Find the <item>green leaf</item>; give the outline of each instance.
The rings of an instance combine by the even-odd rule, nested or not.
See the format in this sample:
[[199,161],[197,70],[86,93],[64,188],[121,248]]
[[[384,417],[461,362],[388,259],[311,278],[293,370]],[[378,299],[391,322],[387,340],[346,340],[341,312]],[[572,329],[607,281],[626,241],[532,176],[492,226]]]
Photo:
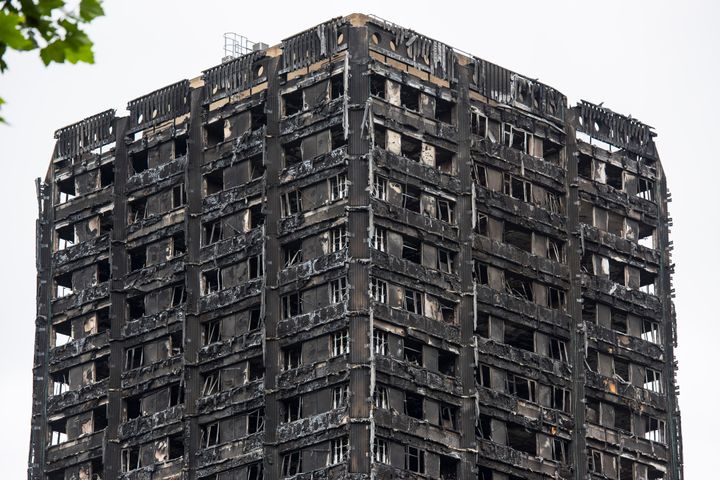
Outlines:
[[30,50],[36,46],[35,42],[25,37],[18,27],[22,24],[23,18],[17,14],[0,11],[0,44],[4,44],[13,49],[18,50]]
[[39,11],[42,15],[49,16],[52,12],[54,10],[65,6],[65,0],[39,0],[37,7]]
[[56,40],[40,50],[40,56],[42,60],[46,66],[52,62],[63,63],[65,60],[65,42],[62,40]]
[[[5,124],[7,123],[4,117],[0,116],[0,124]],[[1,96],[0,98],[0,106],[4,104],[5,102],[3,98]]]
[[79,14],[81,19],[85,22],[90,22],[95,18],[104,15],[104,11],[101,4],[100,0],[81,0],[79,8]]
[[66,58],[69,62],[74,64],[78,62],[83,62],[91,64],[94,63],[94,55],[92,49],[92,44],[88,45],[83,45],[79,47],[75,48],[65,48],[65,54]]

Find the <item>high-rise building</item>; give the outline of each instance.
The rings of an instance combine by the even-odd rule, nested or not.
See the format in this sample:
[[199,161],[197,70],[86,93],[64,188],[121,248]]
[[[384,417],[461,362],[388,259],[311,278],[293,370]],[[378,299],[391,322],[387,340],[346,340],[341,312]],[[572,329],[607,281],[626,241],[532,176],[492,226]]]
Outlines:
[[421,479],[537,480],[552,479],[681,480],[682,474],[680,423],[675,380],[674,333],[667,187],[650,126],[584,101],[571,108],[558,90],[384,20],[358,14],[328,21],[269,47],[260,48],[130,102],[125,113],[109,110],[59,130],[47,178],[38,181],[37,316],[29,480]]

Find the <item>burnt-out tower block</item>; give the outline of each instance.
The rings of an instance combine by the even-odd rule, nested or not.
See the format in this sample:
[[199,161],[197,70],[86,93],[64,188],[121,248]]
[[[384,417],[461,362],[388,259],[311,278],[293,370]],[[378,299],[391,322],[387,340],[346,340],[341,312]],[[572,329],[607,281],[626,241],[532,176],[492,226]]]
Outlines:
[[47,178],[38,181],[37,307],[29,480],[252,480],[265,479],[682,480],[682,454],[674,359],[675,333],[667,187],[650,126],[584,100],[571,108],[560,91],[394,24],[362,14],[327,21],[267,48],[233,59],[128,103],[127,112],[106,111],[59,130]]

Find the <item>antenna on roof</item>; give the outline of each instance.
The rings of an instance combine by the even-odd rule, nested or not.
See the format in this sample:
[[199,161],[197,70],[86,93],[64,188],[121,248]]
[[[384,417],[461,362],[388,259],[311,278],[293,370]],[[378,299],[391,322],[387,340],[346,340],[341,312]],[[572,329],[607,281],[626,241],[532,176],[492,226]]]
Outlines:
[[259,42],[252,42],[246,37],[237,33],[231,32],[226,32],[224,35],[224,53],[223,62],[228,61],[255,51],[267,49],[269,45]]

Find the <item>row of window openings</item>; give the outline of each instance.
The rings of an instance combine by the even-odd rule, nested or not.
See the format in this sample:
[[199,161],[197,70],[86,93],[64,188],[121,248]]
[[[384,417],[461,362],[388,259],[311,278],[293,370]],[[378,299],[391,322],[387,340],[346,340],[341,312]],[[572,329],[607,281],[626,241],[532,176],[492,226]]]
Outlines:
[[[202,380],[203,385],[201,392],[201,396],[209,396],[214,395],[228,388],[225,375],[228,375],[234,378],[237,368],[226,369],[213,371],[203,375]],[[254,382],[262,379],[265,373],[265,369],[262,357],[256,357],[248,360],[246,369],[241,371],[245,374],[241,377],[243,384]]]
[[83,229],[94,232],[93,237],[100,237],[112,232],[113,226],[112,209],[84,221],[55,228],[55,240],[54,247],[55,251],[59,251],[64,250],[78,244],[81,238],[86,241],[85,237],[91,237],[87,234],[83,234]]
[[[232,124],[230,119],[219,119],[205,125],[204,130],[205,147],[214,147],[226,141],[232,133]],[[258,105],[250,109],[250,131],[255,131],[267,124],[267,117],[264,110],[264,105]]]
[[[509,295],[531,302],[535,301],[534,283],[532,279],[516,273],[508,271],[502,271],[504,290]],[[566,295],[564,290],[555,287],[537,284],[537,288],[545,288],[547,293],[547,307],[553,309],[565,311],[566,307]],[[473,276],[476,282],[481,285],[490,285],[490,280],[488,270],[488,266],[479,261],[475,261],[474,264]]]
[[[123,419],[125,422],[133,420],[149,413],[143,411],[143,397],[139,395],[123,398]],[[180,405],[184,403],[184,389],[182,385],[174,384],[169,387],[167,394],[167,404],[163,406],[162,410],[168,409]]]
[[[148,196],[136,199],[128,200],[127,219],[127,225],[133,225],[147,218],[148,218]],[[184,184],[180,184],[172,187],[171,204],[171,208],[174,209],[186,205],[187,201],[187,197]]]
[[[475,109],[470,114],[470,128],[471,134],[488,139],[494,143],[500,143],[506,147],[558,164],[560,159],[560,153],[562,146],[547,138],[543,138],[537,137],[531,133],[516,127],[509,123],[502,123],[489,119],[484,115]],[[542,148],[542,152],[538,151]]]
[[52,329],[54,336],[53,346],[58,347],[66,344],[76,339],[109,331],[110,328],[109,307],[103,307],[84,319],[80,328],[77,324],[73,327],[74,319],[68,319],[62,322],[53,324]]
[[[226,176],[235,173],[229,168],[219,168],[203,175],[203,188],[204,196],[210,196],[221,192],[227,189],[233,183]],[[262,155],[257,155],[252,157],[248,160],[250,168],[249,179],[251,181],[260,178],[264,175],[265,171]]]
[[[202,295],[208,295],[219,292],[224,289],[223,282],[223,270],[219,268],[212,269],[202,272],[201,279],[201,291]],[[253,280],[263,277],[264,273],[264,267],[263,254],[261,254],[252,256],[247,259],[247,280]]]
[[[125,359],[124,370],[127,371],[139,368],[148,364],[148,362],[145,357],[145,346],[140,345],[125,349]],[[178,332],[171,335],[165,340],[166,358],[169,358],[177,356],[181,354],[183,350],[182,332]],[[157,348],[162,349],[161,341],[156,344]],[[159,354],[157,360],[155,361],[164,360]]]
[[[520,177],[507,172],[503,172],[502,181],[502,193],[518,200],[536,205],[547,210],[552,213],[563,214],[564,210],[560,195],[543,188],[533,186],[531,182]],[[485,188],[489,188],[488,177],[488,168],[483,165],[475,164],[473,170],[474,181],[480,186]],[[540,193],[533,195],[533,188],[539,189]]]
[[[640,328],[639,337],[643,340],[657,344],[662,344],[660,322],[645,318],[638,322],[638,328]],[[605,306],[609,312],[609,328],[617,332],[624,334],[630,334],[628,314],[626,312],[607,306]],[[582,314],[583,320],[589,323],[600,325],[599,311],[597,302],[587,299],[583,299],[582,306]]]
[[[303,397],[297,396],[282,400],[281,405],[281,419],[282,423],[290,423],[304,418],[303,411]],[[348,404],[349,398],[349,389],[348,385],[340,385],[342,386],[333,387],[332,394],[332,408],[335,409],[345,408]]]
[[[606,478],[617,478],[620,480],[633,480],[640,477],[635,473],[635,462],[628,458],[623,457],[619,457],[619,472],[618,469],[618,456],[614,453],[609,453],[593,448],[587,448],[587,464],[588,472],[596,474],[602,475]],[[663,480],[665,476],[664,472],[652,466],[648,466],[646,475],[641,478],[651,480]]]
[[[75,177],[68,178],[56,181],[56,206],[65,203],[77,197],[78,191]],[[148,155],[148,149],[130,154],[129,170],[128,174],[131,176],[142,172],[149,169]],[[96,189],[102,189],[114,184],[115,175],[113,162],[109,162],[101,165],[97,177]],[[173,158],[178,158],[187,154],[187,141],[185,136],[173,139],[174,145]]]
[[[202,328],[203,332],[202,334],[203,344],[205,346],[221,342],[222,340],[222,319],[217,319],[204,323]],[[261,312],[261,308],[252,308],[249,312],[248,332],[252,332],[260,329],[262,323]]]
[[[614,259],[594,254],[587,250],[582,257],[580,266],[582,272],[592,275],[601,275],[607,277],[612,282],[630,288],[630,276],[628,270],[629,266],[624,263]],[[643,269],[639,267],[638,284],[635,288],[640,291],[647,294],[652,295],[656,295],[656,286],[657,274]]]
[[[424,193],[421,188],[411,184],[398,183],[393,181],[392,184],[393,188],[400,191],[401,197],[401,207],[412,212],[420,214],[427,214],[423,210],[422,197],[431,196]],[[435,208],[434,209],[434,215],[437,219],[447,223],[455,223],[455,202],[451,200],[440,197],[434,197]],[[376,175],[373,180],[372,195],[379,200],[388,201],[388,193],[389,181],[384,177]]]
[[[99,432],[105,429],[108,425],[107,408],[107,404],[94,408],[90,413],[85,422],[80,425],[80,437],[90,434]],[[63,418],[59,420],[49,422],[48,426],[49,442],[50,446],[58,445],[69,441],[67,426],[67,418]]]
[[[106,357],[94,360],[88,368],[84,369],[82,379],[82,384],[87,385],[103,381],[108,378],[110,374],[109,365],[109,359]],[[50,386],[53,396],[60,395],[70,391],[70,369],[67,368],[62,370],[54,372],[50,374],[51,384]]]
[[[282,217],[288,217],[303,212],[302,191],[297,189],[281,194],[281,213]],[[341,200],[347,198],[349,190],[349,183],[347,179],[347,175],[343,173],[334,176],[327,179],[328,191],[328,198],[332,201]]]
[[[212,423],[200,425],[200,444],[201,448],[208,448],[220,445],[222,436],[221,431],[223,424],[220,420]],[[265,427],[265,408],[258,408],[246,414],[246,434],[251,435],[257,433],[263,432]]]
[[[145,302],[145,295],[140,294],[129,297],[126,302],[127,307],[128,319],[130,321],[137,320],[146,315]],[[169,297],[167,308],[176,308],[184,305],[187,299],[187,292],[183,283],[169,286],[171,290]]]
[[449,124],[454,124],[453,118],[454,104],[440,97],[430,95],[423,93],[418,89],[402,83],[393,82],[378,74],[372,73],[370,76],[370,95],[381,99],[390,100],[392,96],[394,101],[399,101],[399,105],[408,110],[420,113],[421,110],[422,96],[426,96],[430,99],[434,100],[434,107],[433,118],[438,121]]
[[[662,379],[662,372],[649,367],[643,367],[639,367],[644,370],[644,374],[641,378],[643,389],[660,394],[664,394],[664,387]],[[630,383],[630,379],[631,364],[627,361],[615,356],[611,357],[612,365],[611,370],[614,378],[624,383]],[[589,370],[597,373],[601,373],[599,362],[600,354],[594,350],[588,350],[585,362]]]
[[[347,436],[344,436],[330,441],[330,449],[327,458],[326,465],[330,466],[342,463],[347,460],[349,453],[349,441]],[[281,474],[283,478],[291,477],[303,473],[302,458],[302,451],[296,450],[283,455],[281,467]]]
[[[301,343],[282,348],[282,370],[286,371],[298,368],[303,364],[302,355],[302,347]],[[330,336],[331,346],[331,356],[334,357],[350,354],[350,342],[348,330],[345,329],[334,333]]]
[[[75,283],[73,277],[73,272],[66,272],[66,273],[55,276],[54,281],[55,286],[54,295],[55,299],[66,297],[76,292],[79,287]],[[95,263],[95,272],[92,281],[92,286],[97,286],[110,280],[111,274],[110,262],[108,258]]]
[[[539,404],[538,390],[538,386],[536,381],[511,372],[505,372],[505,378],[504,391],[508,394],[525,401],[532,403]],[[556,385],[552,385],[549,404],[544,406],[567,413],[572,413],[571,392],[569,389]],[[479,364],[476,368],[476,381],[478,386],[490,389],[496,388],[491,379],[491,367],[484,364]],[[483,438],[489,438],[489,430],[485,428]]]
[[[595,159],[589,155],[581,153],[578,158],[578,176],[591,180],[598,176],[593,168],[594,164],[599,164],[601,169],[604,168],[604,172],[599,175],[601,181],[617,190],[626,191],[627,187],[625,177],[625,170],[621,167]],[[655,202],[655,182],[649,179],[642,177],[635,177],[636,181],[636,191],[632,192],[625,192],[630,194],[652,202]]]
[[[403,397],[403,409],[402,413],[409,417],[421,420],[426,420],[425,403],[425,399],[423,395],[412,391],[402,391]],[[439,406],[439,411],[438,426],[448,430],[458,431],[458,413],[459,409],[457,406],[441,402]],[[374,392],[373,404],[376,409],[391,409],[389,401],[389,395],[388,388],[384,386],[377,386]]]
[[[503,227],[502,242],[520,249],[534,255],[533,245],[537,244],[537,234],[531,230],[508,222],[504,222]],[[561,263],[565,263],[565,245],[563,241],[553,238],[544,236],[544,248],[546,252],[546,258]],[[489,236],[488,228],[489,218],[487,214],[482,213],[478,213],[476,219],[475,232],[483,236]]]
[[[403,360],[409,364],[421,368],[425,367],[423,351],[425,344],[418,340],[406,337],[403,340],[402,352]],[[458,354],[448,351],[439,349],[437,353],[437,370],[440,374],[448,376],[455,376],[457,372],[457,364]],[[389,333],[382,330],[375,329],[373,332],[373,351],[374,355],[389,356]]]
[[[182,434],[177,434],[166,438],[164,441],[163,449],[157,449],[153,458],[157,461],[165,462],[183,458],[184,452],[184,443]],[[141,461],[140,450],[140,445],[130,447],[121,449],[120,462],[121,472],[126,473],[136,470],[144,466]]]
[[[637,237],[636,241],[640,245],[652,249],[656,249],[655,239],[656,235],[656,229],[647,223],[640,221],[630,221],[628,218],[613,211],[600,208],[587,201],[580,199],[579,222],[596,227],[622,238],[632,238]],[[632,226],[637,225],[636,229]]]
[[[505,440],[508,447],[534,457],[538,457],[538,441],[536,432],[525,427],[514,423],[506,423],[505,428],[506,436]],[[570,461],[569,453],[570,441],[561,438],[553,437],[551,443],[551,460],[567,465]],[[492,422],[490,417],[481,414],[476,425],[476,435],[481,438],[492,441],[491,428],[492,430]],[[485,472],[481,470],[478,478],[484,479]],[[510,476],[508,480],[512,480],[517,477]]]
[[[245,474],[242,478],[237,476],[232,478],[236,478],[239,480],[263,480],[263,466],[262,462],[257,462],[247,466],[245,469]],[[198,480],[219,480],[222,478],[228,478],[219,473],[213,474],[201,477],[198,477]],[[237,475],[235,472],[238,470],[233,470],[233,474]]]
[[[343,128],[339,126],[330,129],[330,131],[321,132],[312,137],[299,138],[283,145],[283,164],[285,168],[302,163],[305,160],[310,160],[337,149],[347,144],[347,140],[345,137]],[[311,154],[307,142],[304,147],[303,140],[306,142],[311,141],[320,142],[318,146],[318,150],[314,150]],[[324,139],[321,137],[328,136]],[[312,153],[316,154],[311,157]]]
[[[224,239],[239,235],[243,235],[247,232],[240,231],[228,222],[223,222],[222,218],[202,223],[202,245],[205,246],[211,245]],[[257,204],[252,206],[248,209],[247,220],[247,228],[250,230],[264,226],[265,222],[265,215],[262,210],[262,204]]]
[[[415,162],[434,167],[441,172],[451,175],[455,173],[455,153],[442,147],[431,145],[423,142],[422,140],[387,129],[375,123],[374,128],[374,140],[376,145]],[[399,148],[396,146],[399,142]]]
[[[512,347],[535,353],[539,353],[536,343],[536,332],[532,328],[506,321],[503,325],[503,343]],[[547,355],[552,359],[557,361],[568,362],[567,341],[558,338],[550,337],[548,342],[547,351],[542,353]],[[491,338],[490,331],[490,327],[491,323],[489,315],[482,312],[478,312],[475,333],[484,338]]]
[[[646,414],[639,414],[639,424],[634,419],[634,415],[631,409],[623,405],[606,403],[594,398],[587,398],[585,402],[586,404],[586,418],[588,422],[609,427],[626,432],[635,434],[644,439],[659,443],[666,443],[666,425],[665,420]],[[638,433],[636,429],[642,430]],[[608,421],[612,425],[607,425]]]
[[[302,88],[298,88],[282,95],[283,117],[291,116],[306,110],[310,104],[304,99],[306,90]],[[329,82],[329,93],[329,100],[334,100],[344,95],[344,82],[342,74],[337,74],[330,77]]]

